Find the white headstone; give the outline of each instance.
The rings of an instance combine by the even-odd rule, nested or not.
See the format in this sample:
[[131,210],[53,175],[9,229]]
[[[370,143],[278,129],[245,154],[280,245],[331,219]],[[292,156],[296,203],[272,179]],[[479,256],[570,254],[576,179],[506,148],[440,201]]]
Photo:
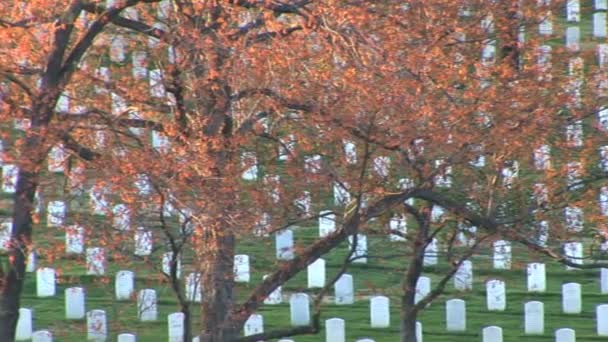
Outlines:
[[574,51],[579,51],[580,49],[580,28],[578,27],[568,27],[566,30],[566,46],[569,50]]
[[241,254],[242,255],[234,255],[234,282],[248,283],[250,280],[250,271],[249,256]]
[[26,264],[26,272],[31,273],[37,270],[37,256],[36,252],[32,250],[28,254]]
[[109,210],[109,206],[108,202],[106,198],[107,193],[109,192],[107,188],[97,185],[92,187],[90,194],[89,192],[90,198],[90,204],[94,214],[97,215],[106,215],[107,211]]
[[2,166],[2,191],[6,193],[15,193],[16,189],[18,174],[19,170],[17,166],[8,164]]
[[55,288],[56,281],[55,278],[55,270],[52,268],[45,267],[37,269],[37,278],[36,276],[37,282],[36,281],[37,289],[37,297],[48,297],[55,296],[56,289]]
[[304,293],[296,293],[291,295],[290,300],[290,306],[291,326],[305,326],[310,324],[310,319],[309,296]]
[[[564,244],[564,254],[568,260],[575,264],[583,265],[583,246],[581,242],[569,242]],[[566,266],[566,270],[573,270],[577,269],[576,267]]]
[[105,262],[106,264],[105,255],[105,249],[98,247],[86,248],[86,258],[87,270],[86,275],[105,275]]
[[552,35],[553,33],[553,28],[551,16],[551,12],[546,12],[543,16],[543,17],[539,25],[539,34],[542,35]]
[[166,90],[164,85],[164,81],[162,71],[159,69],[153,69],[149,71],[149,82],[150,96],[157,98],[164,98],[166,95]]
[[251,181],[257,179],[258,168],[257,167],[257,158],[254,152],[243,152],[241,159],[242,166],[243,168],[242,179]]
[[511,242],[503,240],[499,240],[494,242],[494,248],[493,265],[494,269],[511,269],[511,257],[512,259],[511,250]]
[[447,331],[466,331],[466,304],[464,300],[458,299],[451,299],[446,302],[446,327]]
[[85,245],[84,228],[81,226],[77,225],[74,225],[66,227],[66,254],[80,254],[84,253],[84,243]]
[[524,334],[544,334],[544,306],[542,302],[536,301],[532,301],[525,304],[525,325]]
[[489,326],[482,329],[482,342],[501,342],[503,341],[502,328],[501,328],[497,326]]
[[355,143],[351,141],[344,141],[344,148],[345,158],[347,163],[352,165],[357,163],[357,152]]
[[505,282],[501,280],[494,279],[486,282],[486,287],[487,307],[489,311],[504,311],[506,308],[506,297]]
[[152,232],[143,228],[144,227],[139,227],[135,232],[135,249],[134,254],[138,256],[148,256],[152,253],[153,245]]
[[139,291],[138,296],[138,303],[137,301],[138,309],[138,316],[141,322],[148,321],[157,321],[157,300],[156,291],[152,289],[144,289]]
[[375,296],[370,298],[370,319],[372,328],[385,328],[390,326],[390,305],[389,298],[384,296]]
[[568,229],[574,232],[580,232],[583,228],[583,221],[584,223],[583,214],[583,210],[578,207],[572,207],[570,206],[565,208],[564,212],[565,214],[566,225]]
[[313,155],[304,158],[304,168],[306,172],[315,174],[320,172],[321,171],[322,163],[322,157],[319,155]]
[[[282,290],[281,286],[278,286],[275,290],[268,295],[269,296],[264,299],[264,304],[270,305],[274,305],[282,303]],[[263,279],[265,279],[269,276],[264,274]]]
[[563,313],[568,314],[580,314],[582,310],[582,304],[581,285],[577,283],[567,283],[562,285],[562,309]]
[[275,236],[276,256],[277,260],[290,260],[294,258],[294,246],[293,231],[289,229],[283,229],[285,230],[278,231]]
[[112,211],[113,219],[113,227],[121,231],[130,230],[130,213],[129,209],[126,205],[122,204],[118,204],[113,207]]
[[593,36],[596,38],[604,38],[607,36],[606,19],[606,13],[604,12],[597,12],[593,14]]
[[390,169],[391,161],[390,157],[384,156],[379,156],[373,159],[373,170],[376,175],[382,178],[384,178],[388,177]]
[[66,319],[84,319],[86,311],[85,308],[85,293],[83,287],[71,287],[66,289],[65,290],[65,303]]
[[244,325],[244,334],[245,336],[249,336],[259,334],[264,332],[263,325],[263,316],[259,314],[251,314],[247,320]]
[[325,321],[326,342],[346,342],[345,331],[345,321],[340,318],[332,318]]
[[116,300],[129,300],[134,292],[134,272],[126,270],[118,271],[115,277],[115,292]]
[[17,323],[16,330],[15,339],[18,341],[26,340],[30,340],[32,336],[33,329],[32,318],[32,310],[25,308],[19,308],[19,318]]
[[566,11],[566,15],[567,21],[572,22],[579,22],[580,20],[580,5],[579,0],[568,0],[567,2]]
[[[367,263],[367,237],[362,234],[357,234],[357,244],[355,247],[354,253],[352,254],[351,259],[353,263]],[[351,249],[353,248],[354,240],[353,235],[348,237],[349,248]]]
[[418,321],[416,323],[416,336],[417,342],[423,342],[423,330],[422,323]]
[[564,328],[556,330],[555,335],[555,342],[576,342],[576,337],[575,330],[567,328]]
[[426,266],[432,266],[437,265],[438,261],[438,244],[437,239],[433,238],[433,239],[426,247],[424,253],[423,265]]
[[184,313],[180,312],[176,312],[168,315],[168,332],[169,342],[184,342],[185,320],[184,322],[185,317]]
[[420,276],[417,281],[416,287],[415,302],[416,303],[417,303],[424,298],[430,293],[431,289],[431,279],[428,277],[424,276]]
[[354,288],[353,279],[352,275],[348,274],[342,274],[339,279],[335,282],[334,286],[335,294],[335,305],[345,305],[354,303]]
[[473,269],[471,261],[465,260],[458,269],[454,276],[454,283],[455,289],[461,291],[465,291],[472,290],[473,286]]
[[[393,231],[399,232],[406,236],[407,232],[407,222],[405,218],[400,216],[396,216],[396,217],[391,218],[389,222],[389,228]],[[403,241],[407,240],[403,236],[396,234],[390,234],[390,236],[389,237],[391,241]]]
[[104,310],[92,310],[87,313],[87,340],[92,341],[106,341],[107,337],[107,322],[106,315]]
[[62,145],[58,145],[53,147],[49,152],[48,159],[48,171],[50,172],[59,173],[64,172],[64,167],[65,159],[67,158],[67,154],[64,149]]
[[32,335],[32,342],[52,342],[53,340],[53,336],[51,332],[47,330],[41,330],[34,332]]
[[608,268],[601,268],[600,277],[600,286],[601,294],[608,294]]
[[322,237],[328,236],[336,230],[336,226],[335,215],[330,211],[321,211],[319,214],[319,236]]
[[528,292],[546,292],[546,279],[545,264],[541,263],[532,263],[527,265],[527,284]]
[[48,203],[47,212],[47,227],[59,227],[63,226],[65,222],[66,210],[65,203],[62,201],[52,201]]
[[325,272],[325,259],[320,258],[311,263],[307,268],[308,288],[321,288],[325,286],[326,275]]
[[190,273],[186,278],[186,283],[185,287],[186,297],[190,302],[200,303],[202,298],[201,275],[200,273]]
[[125,57],[125,47],[126,43],[125,38],[121,35],[115,35],[111,38],[110,49],[110,57],[111,61],[116,62],[120,62],[124,61]]
[[549,169],[551,164],[550,160],[551,156],[550,155],[550,151],[551,149],[549,145],[542,145],[534,151],[534,165],[536,169],[541,170],[547,170]]
[[122,333],[117,336],[117,342],[137,342],[136,335],[129,333]]
[[597,334],[599,336],[608,336],[608,304],[601,304],[596,307],[596,314]]
[[9,246],[11,239],[12,227],[13,225],[11,221],[7,221],[9,222],[2,222],[0,225],[0,251],[7,251],[10,246]]
[[342,184],[338,183],[334,183],[333,188],[333,190],[334,204],[338,206],[339,205],[344,205],[350,202],[351,198],[350,194],[348,190],[348,184],[342,182]]
[[606,0],[594,0],[594,6],[595,10],[608,10],[608,1]]
[[[165,275],[170,276],[171,274],[171,264],[173,256],[173,252],[167,252],[163,254],[162,261],[162,271]],[[181,259],[178,255],[176,265],[176,274],[177,278],[181,278]]]
[[134,51],[132,54],[132,73],[134,78],[138,79],[142,79],[146,78],[148,72],[147,65],[147,53],[144,51]]

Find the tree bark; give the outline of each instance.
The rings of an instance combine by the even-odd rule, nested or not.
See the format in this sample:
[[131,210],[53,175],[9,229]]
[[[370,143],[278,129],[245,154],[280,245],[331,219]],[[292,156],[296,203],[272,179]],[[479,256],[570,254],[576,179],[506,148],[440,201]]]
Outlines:
[[8,250],[8,261],[3,265],[1,282],[0,287],[0,342],[7,342],[14,341],[19,314],[20,302],[20,298],[23,286],[25,275],[25,264],[31,240],[32,228],[32,219],[31,215],[34,197],[39,177],[38,171],[29,172],[22,168],[19,172],[14,201],[13,216],[13,225],[11,235],[11,240]]

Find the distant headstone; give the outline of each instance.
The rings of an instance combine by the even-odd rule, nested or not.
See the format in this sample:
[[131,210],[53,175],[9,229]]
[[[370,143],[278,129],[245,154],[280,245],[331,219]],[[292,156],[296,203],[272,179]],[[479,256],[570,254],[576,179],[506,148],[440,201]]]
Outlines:
[[109,204],[106,197],[109,192],[108,188],[98,185],[93,186],[89,194],[90,198],[90,204],[93,211],[93,214],[98,215],[106,215],[107,211],[109,211]]
[[606,13],[604,12],[597,12],[593,14],[593,36],[596,38],[604,38],[607,36],[606,19]]
[[85,238],[84,235],[84,227],[77,225],[74,225],[66,227],[66,236],[65,234],[66,242],[66,254],[80,254],[84,253]]
[[552,23],[551,14],[550,12],[546,12],[543,16],[543,18],[540,23],[539,26],[539,34],[542,35],[552,35],[553,33],[553,27]]
[[566,15],[567,21],[572,22],[579,22],[580,20],[580,5],[579,0],[569,0],[567,1],[566,10]]
[[370,298],[370,319],[372,328],[385,328],[390,326],[390,305],[389,298],[384,296],[375,296]]
[[346,342],[345,331],[345,321],[340,318],[332,318],[325,321],[326,342]]
[[524,334],[544,334],[544,306],[542,302],[536,301],[532,301],[525,304],[525,323]]
[[66,319],[84,319],[86,311],[85,308],[85,293],[83,287],[71,287],[66,289],[65,290],[65,303]]
[[32,318],[32,310],[25,308],[19,308],[19,318],[17,322],[15,338],[18,341],[26,340],[30,340],[32,336],[33,329]]
[[[583,246],[581,242],[569,242],[564,244],[564,253],[567,259],[572,263],[582,265],[583,263]],[[573,270],[577,269],[576,267],[566,266],[566,270]]]
[[333,189],[334,204],[338,206],[347,204],[351,201],[351,197],[349,192],[348,191],[348,184],[342,183],[343,184],[335,183],[334,182]]
[[242,254],[234,256],[234,282],[247,283],[250,281],[250,269],[249,256],[247,255]]
[[389,227],[391,231],[400,232],[403,236],[396,234],[391,233],[389,237],[391,242],[392,241],[404,241],[406,240],[404,236],[407,234],[407,222],[405,218],[400,216],[396,216],[392,218],[391,218],[389,222]]
[[55,286],[56,288],[55,270],[52,268],[44,267],[37,270],[36,284],[37,288],[37,297],[48,297],[55,296],[56,291]]
[[[367,247],[367,237],[362,234],[357,234],[357,244],[355,248],[354,252],[351,257],[352,263],[367,263],[367,256],[368,252]],[[348,239],[349,248],[351,249],[353,248],[354,240],[353,236],[349,236]]]
[[608,304],[601,304],[603,305],[598,305],[596,308],[596,314],[597,334],[599,336],[608,336]]
[[289,229],[283,229],[285,230],[278,231],[275,236],[276,256],[277,260],[290,260],[294,258],[294,246],[293,231]]
[[503,240],[499,240],[494,243],[494,248],[493,265],[494,269],[511,269],[511,257],[512,259],[511,250],[511,242]]
[[264,332],[263,325],[263,316],[259,314],[251,314],[247,320],[244,325],[244,334],[245,336],[249,336],[259,334]]
[[[170,276],[171,274],[171,264],[173,256],[173,252],[167,252],[163,254],[162,261],[162,272],[166,275]],[[177,278],[181,278],[181,258],[178,256],[176,264],[176,276]]]
[[582,208],[567,206],[564,211],[567,229],[574,232],[578,232],[582,231],[584,221],[583,216],[583,212]]
[[310,319],[309,296],[304,293],[296,293],[291,295],[290,300],[290,306],[291,326],[305,326],[310,324]]
[[458,299],[451,299],[446,302],[446,328],[448,332],[457,331],[459,332],[466,331],[466,304],[464,300]]
[[354,288],[353,279],[352,275],[348,274],[342,274],[339,279],[335,282],[334,286],[335,294],[335,305],[346,305],[354,303]]
[[36,271],[37,265],[37,255],[35,251],[33,250],[28,253],[28,254],[26,262],[26,272],[31,273],[35,271]]
[[[51,148],[49,152],[48,159],[48,172],[59,173],[64,172],[64,164],[67,157],[67,154],[64,149],[62,145],[58,145]],[[65,111],[69,111],[69,108],[66,108],[63,106]],[[57,103],[61,106],[63,104]],[[69,107],[69,102],[67,106]]]
[[186,298],[191,302],[200,303],[202,298],[201,275],[200,273],[190,273],[186,278],[186,283],[185,288]]
[[34,342],[52,342],[53,340],[53,336],[51,332],[47,330],[40,330],[33,333],[31,341]]
[[128,207],[124,204],[118,204],[113,207],[112,211],[113,219],[113,225],[117,230],[121,231],[130,230],[130,212]]
[[482,342],[502,342],[503,340],[502,328],[501,328],[497,326],[489,326],[482,329]]
[[431,242],[427,245],[424,252],[423,265],[426,266],[432,266],[437,265],[438,261],[438,244],[437,239],[433,238]]
[[[282,303],[282,290],[281,286],[278,286],[275,290],[268,295],[269,296],[264,299],[264,304],[270,305],[274,305]],[[264,274],[263,279],[265,279],[269,276]]]
[[107,337],[107,323],[106,314],[104,310],[92,310],[87,313],[87,340],[90,341],[100,341],[98,342],[106,341]]
[[505,282],[501,280],[494,279],[487,282],[486,285],[487,309],[490,311],[504,311],[506,308],[506,297]]
[[454,285],[456,290],[463,291],[467,291],[472,290],[473,286],[473,269],[471,261],[465,260],[460,266],[454,276]]
[[137,304],[138,306],[138,316],[141,322],[148,321],[157,321],[157,300],[156,291],[152,289],[144,289],[139,291]]
[[568,27],[566,30],[566,47],[570,50],[575,52],[580,50],[580,28],[578,27]]
[[241,163],[243,168],[242,179],[251,181],[257,179],[258,168],[257,167],[257,158],[254,152],[243,152],[241,159]]
[[424,276],[420,276],[417,281],[416,287],[415,302],[416,303],[417,303],[429,294],[431,290],[431,279],[428,277]]
[[527,265],[527,284],[528,292],[541,292],[541,293],[546,291],[546,279],[545,264],[541,263],[532,263]]
[[564,328],[556,330],[555,335],[555,342],[576,342],[576,337],[575,330],[567,328]]
[[351,141],[344,141],[344,148],[345,158],[347,163],[352,165],[357,163],[357,152],[355,143]]
[[382,178],[384,178],[388,177],[390,168],[391,161],[390,157],[384,156],[379,156],[373,159],[373,170],[376,175]]
[[129,300],[133,294],[134,290],[134,272],[126,270],[122,270],[118,271],[115,277],[115,292],[116,300]]
[[117,338],[117,342],[137,342],[136,335],[129,333],[121,333],[123,334],[119,334]]
[[168,315],[167,321],[168,323],[168,332],[169,342],[184,342],[185,320],[184,322],[185,317],[184,313],[180,312],[176,312]]
[[608,294],[608,268],[601,268],[600,277],[600,286],[601,294]]
[[15,193],[19,169],[16,165],[7,164],[2,166],[2,191],[6,193]]
[[86,249],[86,260],[87,268],[86,275],[105,275],[105,266],[106,262],[105,257],[105,250],[100,247],[92,247]]
[[321,288],[325,286],[326,275],[325,272],[325,259],[319,258],[309,265],[307,269],[308,288]]
[[568,283],[562,285],[562,309],[563,313],[568,314],[580,314],[582,310],[582,304],[581,285],[577,283]]
[[0,225],[0,251],[7,251],[10,246],[9,246],[11,239],[12,227],[13,225],[11,221],[7,221],[9,222],[2,222]]
[[138,256],[147,256],[151,255],[153,247],[153,243],[152,232],[143,228],[144,227],[139,227],[135,232],[135,239],[134,237],[135,247],[134,254]]
[[325,237],[333,233],[336,229],[335,215],[330,211],[322,211],[318,214],[320,215],[319,220],[319,237]]
[[48,203],[47,212],[47,227],[60,227],[64,225],[65,221],[66,211],[66,207],[64,201],[52,201]]
[[608,10],[608,1],[606,0],[594,0],[594,6],[595,10]]

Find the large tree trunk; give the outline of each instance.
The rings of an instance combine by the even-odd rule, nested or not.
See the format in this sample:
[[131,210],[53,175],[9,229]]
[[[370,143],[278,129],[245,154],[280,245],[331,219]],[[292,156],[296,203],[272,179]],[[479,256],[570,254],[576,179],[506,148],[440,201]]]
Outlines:
[[210,234],[208,242],[209,251],[204,253],[203,261],[203,283],[204,295],[202,296],[201,315],[201,323],[202,327],[201,338],[201,342],[222,342],[231,341],[239,335],[239,329],[231,319],[230,314],[234,304],[234,254],[235,240],[234,236],[231,232],[214,229]]
[[32,228],[32,219],[31,214],[33,205],[33,201],[39,176],[38,171],[30,172],[21,168],[18,175],[18,181],[16,187],[16,193],[14,198],[13,219],[13,224],[11,236],[11,242],[8,248],[8,261],[1,266],[0,301],[0,342],[5,342],[14,341],[20,306],[20,296],[22,291],[25,275],[25,264],[31,240]]

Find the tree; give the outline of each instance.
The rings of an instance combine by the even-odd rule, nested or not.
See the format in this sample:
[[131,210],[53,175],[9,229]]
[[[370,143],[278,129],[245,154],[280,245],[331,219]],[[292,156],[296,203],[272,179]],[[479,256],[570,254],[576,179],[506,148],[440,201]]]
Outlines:
[[[201,306],[201,341],[237,341],[244,322],[273,290],[350,237],[377,229],[373,219],[385,220],[394,213],[409,216],[416,224],[415,234],[410,233],[412,260],[403,281],[402,341],[412,341],[416,312],[441,292],[441,285],[427,298],[415,305],[413,296],[425,248],[435,236],[455,237],[458,222],[475,225],[491,238],[503,236],[571,265],[562,253],[538,243],[537,231],[528,228],[532,220],[555,220],[551,234],[565,240],[573,235],[556,223],[563,206],[596,198],[597,183],[605,177],[594,159],[587,171],[561,162],[592,155],[603,138],[599,133],[582,144],[578,129],[603,104],[602,69],[591,64],[592,81],[580,82],[578,69],[583,58],[564,48],[554,47],[550,74],[543,37],[532,32],[550,8],[532,3],[519,5],[476,1],[381,2],[287,1],[176,1],[134,0],[100,3],[78,0],[65,2],[2,3],[2,56],[0,74],[6,84],[2,120],[29,119],[30,126],[16,144],[13,161],[20,166],[14,201],[12,239],[2,273],[0,336],[14,336],[26,255],[31,245],[34,199],[49,149],[60,142],[78,160],[108,183],[135,215],[154,217],[174,254],[170,278],[180,302],[184,304],[176,271],[179,251],[192,251],[206,290]],[[260,227],[270,232],[317,217],[310,209],[310,200],[332,191],[345,198],[333,208],[339,229],[298,252],[294,259],[282,263],[239,304],[235,300],[233,274],[236,243]],[[537,172],[530,151],[556,139],[560,161]],[[319,328],[319,310],[310,325],[243,338],[249,340],[316,332]],[[532,185],[543,181],[550,200],[531,201]],[[165,221],[168,206],[185,218],[178,228]],[[454,255],[455,263],[444,284],[475,247]],[[449,215],[439,222],[431,222],[432,211],[439,206]],[[152,143],[138,130],[153,131],[156,138]],[[141,194],[139,180],[149,185],[151,191]],[[521,28],[528,32],[525,42],[518,40]],[[568,143],[557,141],[565,127]],[[106,136],[105,144],[93,144],[98,136]],[[571,72],[560,72],[570,62]],[[603,212],[592,219],[602,222]],[[415,198],[416,205],[402,203]]]

